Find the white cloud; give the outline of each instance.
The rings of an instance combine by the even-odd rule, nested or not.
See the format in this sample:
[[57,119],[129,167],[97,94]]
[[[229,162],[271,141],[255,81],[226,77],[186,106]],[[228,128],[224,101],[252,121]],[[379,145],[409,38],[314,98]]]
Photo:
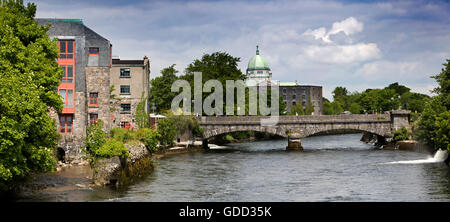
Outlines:
[[357,21],[354,17],[350,17],[346,19],[339,22],[334,22],[331,29],[327,32],[325,27],[321,27],[317,29],[313,30],[309,29],[305,32],[304,31],[304,35],[310,35],[314,36],[316,40],[318,39],[322,39],[325,43],[330,43],[334,42],[330,40],[330,36],[333,35],[337,34],[341,32],[345,33],[345,35],[349,36],[351,35],[362,31],[364,26],[361,22]]

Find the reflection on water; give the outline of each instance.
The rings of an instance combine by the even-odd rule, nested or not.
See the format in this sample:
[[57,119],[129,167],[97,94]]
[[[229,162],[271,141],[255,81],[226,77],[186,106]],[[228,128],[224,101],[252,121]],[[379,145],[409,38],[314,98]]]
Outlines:
[[[449,169],[444,163],[412,164],[381,164],[389,162],[428,159],[428,154],[403,151],[381,150],[359,141],[361,134],[326,136],[305,138],[301,141],[304,147],[304,152],[286,152],[287,140],[277,140],[230,144],[224,147],[213,147],[210,152],[172,156],[161,160],[154,173],[137,183],[119,191],[110,188],[86,190],[82,190],[82,199],[88,201],[249,201],[450,201],[450,180]],[[66,196],[71,196],[69,191]],[[40,199],[33,196],[34,200]]]

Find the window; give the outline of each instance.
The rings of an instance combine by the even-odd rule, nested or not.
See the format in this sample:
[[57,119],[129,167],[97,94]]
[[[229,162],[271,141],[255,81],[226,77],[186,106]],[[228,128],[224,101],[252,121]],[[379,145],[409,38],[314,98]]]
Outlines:
[[91,125],[95,124],[95,123],[98,119],[98,114],[91,113],[90,115],[89,113],[89,125]]
[[257,74],[262,74],[264,72],[262,71],[257,71]]
[[89,96],[89,105],[92,106],[98,106],[98,93],[94,92],[96,93],[90,93]]
[[59,54],[61,59],[73,59],[74,57],[74,53],[75,45],[73,40],[65,40],[63,41],[59,41],[59,50],[60,48]]
[[74,101],[73,98],[73,90],[69,89],[61,89],[60,88],[59,93],[62,98],[64,103],[64,107],[67,108],[72,108],[73,106]]
[[120,125],[121,128],[129,129],[131,126],[129,122],[121,122]]
[[294,99],[296,99],[296,94],[293,94],[292,97]]
[[120,88],[120,94],[130,94],[130,86],[128,85],[121,85]]
[[132,77],[130,75],[130,69],[128,68],[121,68],[120,71],[120,78],[128,78]]
[[121,112],[131,112],[131,104],[121,104]]
[[292,106],[295,106],[296,104],[296,102],[294,100],[292,103]]
[[89,55],[99,55],[99,48],[97,47],[90,47],[89,50]]
[[63,70],[63,75],[61,79],[61,83],[73,83],[73,66],[71,65],[61,65],[61,67]]
[[283,94],[286,94],[287,93],[287,89],[285,88],[283,88]]
[[286,95],[283,95],[283,99],[286,100]]
[[68,134],[72,133],[73,127],[73,114],[66,114],[64,115],[60,115],[59,118],[60,123],[59,132],[63,134]]

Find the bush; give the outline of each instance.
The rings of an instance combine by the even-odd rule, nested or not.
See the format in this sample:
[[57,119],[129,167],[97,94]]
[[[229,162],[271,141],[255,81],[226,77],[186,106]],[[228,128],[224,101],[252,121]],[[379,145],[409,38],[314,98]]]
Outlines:
[[117,140],[123,142],[121,143],[126,143],[132,140],[133,140],[137,139],[135,134],[134,131],[125,129],[123,128],[114,128],[110,130],[111,139],[112,138],[113,138]]
[[122,142],[112,138],[110,138],[106,140],[106,142],[95,152],[95,156],[99,158],[110,158],[116,156],[121,157],[119,158],[124,159],[128,157],[129,153]]
[[136,132],[136,136],[146,147],[150,152],[156,152],[158,143],[161,136],[156,130],[154,130],[146,128],[142,128],[137,131]]
[[405,127],[401,127],[403,128],[399,129],[394,132],[393,141],[395,142],[403,140],[408,140],[410,138],[411,134]]
[[171,119],[167,118],[166,118],[158,121],[158,126],[157,130],[160,135],[160,142],[163,147],[172,146],[174,143],[174,138],[175,138],[177,134],[177,130],[174,123]]
[[103,123],[100,119],[94,124],[92,125],[87,128],[87,133],[85,141],[85,152],[91,155],[91,156],[95,156],[97,150],[106,143],[107,137],[106,139],[107,134],[103,129]]

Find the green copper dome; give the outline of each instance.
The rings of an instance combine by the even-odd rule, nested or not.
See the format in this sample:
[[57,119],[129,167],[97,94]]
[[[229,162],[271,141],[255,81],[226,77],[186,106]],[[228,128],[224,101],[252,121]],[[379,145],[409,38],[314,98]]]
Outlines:
[[270,70],[267,60],[263,57],[259,55],[259,50],[257,45],[256,55],[253,57],[251,59],[248,64],[248,71],[257,70]]

